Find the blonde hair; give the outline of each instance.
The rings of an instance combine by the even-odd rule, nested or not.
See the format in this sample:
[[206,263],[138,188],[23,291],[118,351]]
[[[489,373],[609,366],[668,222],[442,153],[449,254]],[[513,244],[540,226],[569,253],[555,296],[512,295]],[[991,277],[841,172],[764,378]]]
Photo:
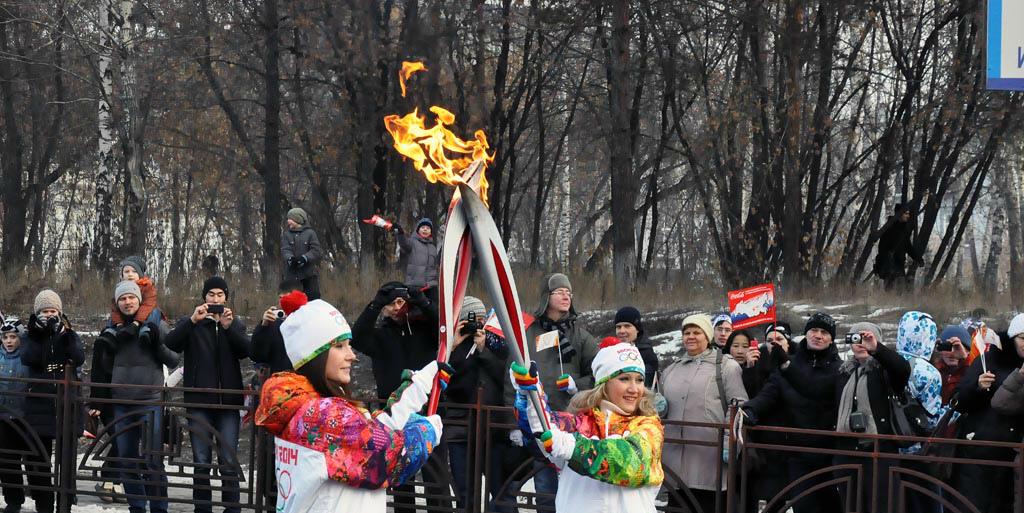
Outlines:
[[[589,411],[595,408],[600,408],[602,401],[606,400],[610,402],[606,389],[607,381],[598,385],[594,388],[580,392],[573,397],[568,407],[568,412],[574,414],[583,411]],[[644,394],[640,399],[632,415],[657,416],[658,414],[654,406],[654,393],[646,388]]]

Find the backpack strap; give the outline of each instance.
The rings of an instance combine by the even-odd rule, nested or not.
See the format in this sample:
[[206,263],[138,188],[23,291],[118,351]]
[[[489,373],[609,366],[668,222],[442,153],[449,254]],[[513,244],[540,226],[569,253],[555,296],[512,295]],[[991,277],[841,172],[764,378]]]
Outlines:
[[715,363],[715,378],[720,398],[723,413],[723,417],[728,415],[728,399],[726,396],[722,371],[723,355],[723,351],[720,349],[716,349],[717,353]]

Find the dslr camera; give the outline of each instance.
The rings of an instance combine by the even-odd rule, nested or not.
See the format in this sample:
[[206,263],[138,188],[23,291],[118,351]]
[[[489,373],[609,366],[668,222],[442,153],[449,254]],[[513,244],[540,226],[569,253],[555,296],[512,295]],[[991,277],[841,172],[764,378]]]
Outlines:
[[459,331],[460,335],[470,335],[474,334],[478,330],[483,329],[483,324],[477,320],[476,313],[474,312],[469,312],[467,317],[467,321]]
[[[861,344],[863,336],[859,333],[849,333],[845,335],[845,342],[848,344]],[[851,422],[852,424],[852,419]]]

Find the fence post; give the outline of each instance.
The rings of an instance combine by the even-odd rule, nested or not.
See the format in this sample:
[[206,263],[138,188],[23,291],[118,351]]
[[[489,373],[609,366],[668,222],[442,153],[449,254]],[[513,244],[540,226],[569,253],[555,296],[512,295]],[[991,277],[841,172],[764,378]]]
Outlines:
[[735,420],[735,416],[737,413],[737,404],[733,400],[730,405],[726,416],[729,423],[727,430],[729,435],[728,450],[727,474],[725,512],[730,513],[742,510],[736,507],[736,491],[737,475],[736,477],[737,463],[736,457],[737,451],[737,438],[734,430]]
[[484,392],[483,386],[478,385],[476,400],[470,414],[470,421],[467,427],[472,444],[473,463],[472,467],[473,477],[471,486],[467,493],[466,513],[482,513],[489,498],[486,490],[482,490],[482,481],[481,477],[487,469],[490,456],[487,450],[488,442],[490,438],[488,431],[484,429],[484,414],[482,400]]
[[60,429],[54,429],[59,438],[54,442],[56,454],[54,460],[57,466],[56,478],[57,510],[62,513],[70,513],[72,505],[71,497],[76,493],[75,474],[76,460],[77,438],[80,433],[76,433],[75,402],[72,388],[75,375],[75,368],[70,364],[65,364],[63,378],[58,388],[57,402],[60,406],[57,418],[61,424]]

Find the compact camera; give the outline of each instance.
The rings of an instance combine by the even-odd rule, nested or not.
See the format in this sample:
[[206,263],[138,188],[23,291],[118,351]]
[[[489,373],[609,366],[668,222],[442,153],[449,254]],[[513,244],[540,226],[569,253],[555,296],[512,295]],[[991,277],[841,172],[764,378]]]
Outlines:
[[935,344],[935,351],[952,351],[954,345],[950,342],[940,341]]
[[276,318],[279,319],[283,319],[287,316],[283,310],[275,308],[274,310]]
[[858,333],[848,333],[845,337],[845,342],[848,344],[862,344],[862,335]]
[[862,433],[866,431],[867,427],[867,419],[865,413],[857,411],[859,412],[851,412],[849,419],[849,427],[852,433]]

